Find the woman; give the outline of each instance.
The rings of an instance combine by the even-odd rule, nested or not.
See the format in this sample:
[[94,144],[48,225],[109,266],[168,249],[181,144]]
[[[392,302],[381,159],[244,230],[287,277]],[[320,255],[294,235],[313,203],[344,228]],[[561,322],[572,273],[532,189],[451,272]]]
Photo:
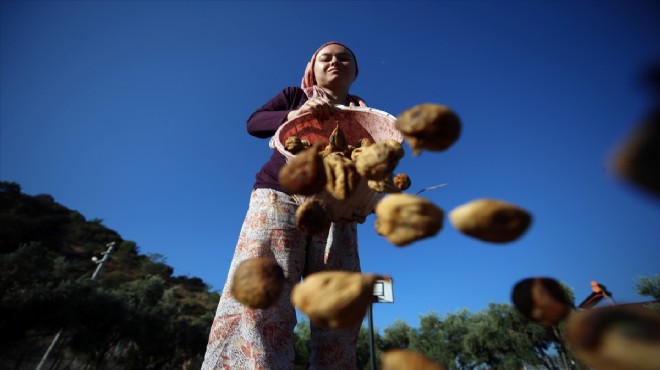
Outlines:
[[[211,330],[205,359],[202,369],[292,369],[294,365],[293,331],[296,324],[295,310],[290,301],[290,294],[293,287],[302,277],[315,272],[327,270],[361,271],[357,247],[357,225],[353,222],[334,222],[323,236],[308,237],[297,230],[295,224],[295,211],[300,204],[279,185],[278,173],[287,160],[280,152],[274,151],[270,159],[257,174],[248,209]],[[305,71],[300,88],[290,87],[286,88],[251,115],[247,122],[248,133],[261,138],[272,137],[281,124],[308,112],[322,122],[337,113],[334,104],[366,106],[360,98],[349,94],[349,89],[358,74],[357,62],[352,50],[339,42],[330,42],[323,45],[314,53]],[[267,309],[249,309],[232,298],[230,287],[234,271],[242,261],[255,257],[273,257],[284,270],[286,282],[283,292],[275,305]],[[356,368],[355,349],[359,327],[342,330],[330,330],[311,326],[311,369],[352,369]]]

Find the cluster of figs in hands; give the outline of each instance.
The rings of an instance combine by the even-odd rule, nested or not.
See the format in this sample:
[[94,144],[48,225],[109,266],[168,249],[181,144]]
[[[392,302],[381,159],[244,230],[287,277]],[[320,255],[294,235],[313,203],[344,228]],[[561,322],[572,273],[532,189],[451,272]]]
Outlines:
[[[375,231],[396,246],[406,246],[418,240],[436,235],[443,227],[444,211],[428,200],[416,195],[402,193],[411,186],[410,177],[404,173],[394,174],[398,163],[405,154],[403,147],[397,140],[387,140],[375,143],[369,138],[364,138],[353,145],[347,142],[341,128],[338,124],[326,143],[311,143],[294,136],[288,137],[283,147],[296,156],[283,167],[279,174],[279,181],[283,188],[291,193],[312,196],[326,190],[338,201],[348,199],[361,179],[366,179],[369,189],[387,195],[375,207],[376,220]],[[525,233],[531,222],[531,215],[525,209],[501,200],[485,198],[469,202],[455,209],[450,213],[449,218],[454,227],[466,235],[486,242],[503,243],[514,241]],[[424,151],[442,151],[448,149],[458,140],[461,130],[461,120],[448,106],[433,104],[421,104],[405,111],[396,119],[395,126],[401,133],[416,155]],[[297,227],[303,232],[310,235],[321,234],[329,228],[332,218],[332,206],[321,199],[310,198],[300,207],[296,215]]]

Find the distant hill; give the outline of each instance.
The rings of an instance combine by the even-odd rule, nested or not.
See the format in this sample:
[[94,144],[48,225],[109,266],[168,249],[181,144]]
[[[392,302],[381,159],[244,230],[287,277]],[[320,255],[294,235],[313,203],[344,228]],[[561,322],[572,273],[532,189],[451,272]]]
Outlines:
[[[31,196],[23,193],[18,183],[0,181],[0,368],[33,368],[43,355],[57,332],[62,330],[62,336],[49,356],[50,363],[66,364],[70,368],[89,366],[93,368],[164,369],[199,368],[204,352],[210,327],[219,297],[204,281],[197,277],[173,276],[173,268],[165,263],[162,255],[141,255],[137,243],[122,239],[119,233],[106,227],[97,219],[87,220],[83,215],[56,202],[52,196],[45,194]],[[96,281],[89,279],[97,266],[91,259],[108,249],[107,245],[113,242],[116,246]]]

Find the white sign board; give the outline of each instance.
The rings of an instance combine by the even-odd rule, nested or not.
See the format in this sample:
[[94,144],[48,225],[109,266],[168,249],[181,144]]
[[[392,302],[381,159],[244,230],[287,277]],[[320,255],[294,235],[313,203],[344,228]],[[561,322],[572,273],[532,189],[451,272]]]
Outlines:
[[373,294],[375,303],[394,303],[393,295],[392,280],[390,279],[381,279],[376,281],[374,285],[374,289]]

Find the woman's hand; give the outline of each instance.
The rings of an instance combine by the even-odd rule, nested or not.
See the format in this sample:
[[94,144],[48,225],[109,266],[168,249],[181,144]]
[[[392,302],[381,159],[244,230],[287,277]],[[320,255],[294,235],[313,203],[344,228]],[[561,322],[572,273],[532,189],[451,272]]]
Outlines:
[[328,100],[323,98],[318,97],[316,98],[312,98],[306,101],[298,110],[294,110],[290,112],[287,116],[287,120],[290,120],[304,114],[309,113],[315,118],[319,121],[323,121],[330,118],[335,116],[338,110],[338,109],[331,104]]

